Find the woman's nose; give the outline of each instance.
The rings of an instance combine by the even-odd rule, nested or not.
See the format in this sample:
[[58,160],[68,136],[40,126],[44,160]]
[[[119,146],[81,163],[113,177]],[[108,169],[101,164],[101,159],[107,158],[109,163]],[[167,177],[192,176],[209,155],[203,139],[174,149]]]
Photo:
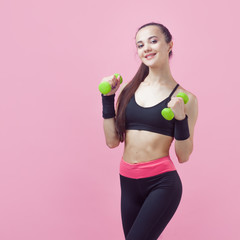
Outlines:
[[144,51],[146,52],[151,51],[151,46],[149,44],[145,44],[144,47]]

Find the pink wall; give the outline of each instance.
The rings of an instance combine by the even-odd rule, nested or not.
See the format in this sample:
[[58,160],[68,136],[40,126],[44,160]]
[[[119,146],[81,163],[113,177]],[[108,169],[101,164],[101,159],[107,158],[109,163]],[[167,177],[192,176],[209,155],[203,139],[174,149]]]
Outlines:
[[85,239],[124,240],[120,216],[120,189],[118,172],[123,146],[110,150],[105,146],[102,124],[100,95],[97,88],[102,77],[118,72],[122,74],[125,82],[129,81],[135,73],[140,63],[135,52],[134,38],[137,28],[150,21],[156,21],[162,23],[168,27],[173,36],[174,44],[171,66],[173,76],[184,87],[197,95],[199,102],[199,117],[196,128],[195,147],[190,162],[179,165],[172,149],[172,158],[182,179],[184,190],[181,204],[174,217],[167,227],[161,239],[172,240],[211,240],[240,239],[239,228],[239,204],[240,200],[239,161],[239,55],[240,51],[239,16],[239,4],[237,0],[207,1],[176,0],[168,1],[125,1],[117,2],[108,0],[96,1],[50,0],[34,1],[1,0],[0,5],[0,147],[0,240],[74,240]]

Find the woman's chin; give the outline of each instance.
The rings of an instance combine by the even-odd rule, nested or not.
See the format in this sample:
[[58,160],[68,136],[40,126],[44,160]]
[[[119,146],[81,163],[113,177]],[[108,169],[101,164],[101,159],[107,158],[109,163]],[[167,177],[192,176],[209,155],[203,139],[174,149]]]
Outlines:
[[157,62],[151,63],[149,62],[145,63],[147,62],[143,63],[150,68],[154,68],[159,67],[159,64],[155,63]]
[[159,61],[151,61],[153,62],[148,61],[144,61],[143,63],[150,68],[161,68],[165,65],[161,62]]

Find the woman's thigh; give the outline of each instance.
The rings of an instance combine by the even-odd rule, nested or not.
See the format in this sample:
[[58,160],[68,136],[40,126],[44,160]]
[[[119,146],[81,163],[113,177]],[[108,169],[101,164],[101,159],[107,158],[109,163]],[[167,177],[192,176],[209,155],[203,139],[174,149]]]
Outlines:
[[[128,189],[127,193],[123,188],[122,204],[123,226],[125,225],[124,233],[127,240],[152,240],[157,239],[173,216],[180,202],[182,194],[182,186],[181,181],[176,171],[166,173],[148,178],[139,179],[135,182],[135,186],[131,183],[124,187]],[[135,194],[133,199],[131,189],[135,188]]]
[[132,226],[143,204],[144,200],[141,194],[140,195],[140,190],[137,183],[137,180],[135,179],[128,178],[120,175],[121,193],[121,212],[122,224],[124,232],[125,237],[126,237]]

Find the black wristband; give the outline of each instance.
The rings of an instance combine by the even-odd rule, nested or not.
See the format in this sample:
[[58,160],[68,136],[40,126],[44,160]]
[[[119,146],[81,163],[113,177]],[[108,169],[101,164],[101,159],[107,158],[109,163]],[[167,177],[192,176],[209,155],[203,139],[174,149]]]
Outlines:
[[188,122],[188,117],[186,114],[186,116],[183,120],[179,120],[175,119],[175,125],[174,134],[174,138],[177,140],[185,140],[189,138],[190,136]]
[[102,108],[103,106],[102,113],[102,117],[105,119],[111,118],[115,117],[115,113],[114,102],[115,94],[109,96],[105,96],[102,94],[101,93],[102,99]]

